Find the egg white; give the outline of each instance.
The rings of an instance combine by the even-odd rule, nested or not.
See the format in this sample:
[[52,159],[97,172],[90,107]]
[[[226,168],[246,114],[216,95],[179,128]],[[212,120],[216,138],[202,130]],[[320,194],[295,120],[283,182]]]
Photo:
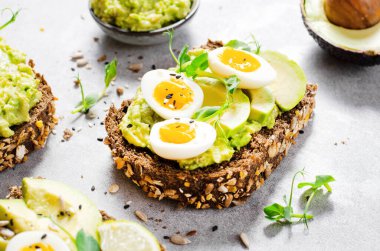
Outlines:
[[22,232],[18,234],[10,240],[7,246],[6,251],[18,251],[27,246],[38,243],[42,243],[49,244],[56,251],[70,251],[70,250],[63,240],[55,234],[50,232],[38,231],[25,231],[27,232]]
[[[216,138],[216,132],[214,127],[207,123],[195,121],[188,118],[181,118],[179,119],[172,119],[161,122],[154,124],[151,130],[150,135],[150,141],[152,149],[156,154],[163,158],[171,160],[179,160],[191,158],[199,155],[203,153],[209,149],[213,145]],[[163,142],[160,137],[159,131],[161,127],[170,124],[179,122],[180,123],[189,123],[194,127],[195,131],[195,138],[187,143],[179,144]],[[191,124],[189,121],[193,121]]]
[[238,87],[244,89],[256,89],[260,88],[269,84],[276,79],[277,73],[269,63],[264,59],[256,54],[241,50],[234,49],[248,54],[256,59],[260,62],[260,67],[252,72],[245,72],[237,70],[232,67],[221,62],[219,57],[224,51],[228,47],[222,47],[209,52],[209,67],[211,71],[220,76],[225,78],[234,75],[236,75],[238,79],[239,77],[240,83]]
[[161,117],[165,119],[178,118],[190,118],[202,105],[204,96],[202,90],[196,83],[189,79],[183,76],[181,78],[189,87],[193,92],[193,102],[187,106],[181,109],[172,110],[163,106],[154,98],[154,92],[156,85],[164,81],[170,81],[171,77],[174,77],[169,74],[180,75],[172,71],[161,69],[148,71],[142,78],[141,83],[141,88],[142,94],[144,98],[150,107]]

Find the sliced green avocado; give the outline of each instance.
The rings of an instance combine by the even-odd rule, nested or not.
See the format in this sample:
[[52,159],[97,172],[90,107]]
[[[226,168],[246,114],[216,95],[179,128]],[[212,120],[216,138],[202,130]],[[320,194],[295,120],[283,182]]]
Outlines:
[[229,131],[233,131],[234,129],[238,128],[246,122],[250,114],[250,102],[248,97],[241,89],[237,89],[234,93],[232,97],[233,97],[233,101],[230,107],[225,111],[220,120],[221,125],[226,129]]
[[267,87],[261,87],[263,88],[246,90],[246,92],[248,95],[251,101],[251,109],[249,118],[252,120],[259,122],[261,124],[265,121],[266,121],[268,117],[272,112],[275,106],[275,99],[273,95],[271,90]]
[[62,183],[44,179],[24,178],[22,182],[22,191],[26,206],[38,214],[40,214],[46,217],[51,217],[52,220],[68,231],[74,238],[82,228],[87,233],[98,239],[97,230],[97,226],[103,221],[100,213],[96,206],[84,195],[78,191]]
[[272,51],[265,51],[260,55],[265,59],[266,59],[277,72],[277,77],[275,81],[267,87],[273,92],[277,104],[282,111],[288,111],[292,109],[301,101],[305,94],[306,90],[307,80],[305,75],[301,67],[295,62],[291,60],[286,56],[280,53]]
[[1,236],[0,239],[0,251],[5,251],[8,244],[8,241],[4,240]]
[[366,29],[357,30],[344,28],[331,23],[326,16],[324,5],[324,0],[301,0],[301,9],[304,23],[310,34],[322,48],[332,55],[338,58],[354,63],[362,65],[371,65],[380,64],[380,23]]
[[24,200],[20,199],[13,199],[11,200],[5,199],[0,200],[0,221],[6,220],[11,222],[9,226],[15,233],[19,233],[25,231],[34,230],[38,228],[38,218],[37,214],[26,206]]
[[223,105],[226,100],[226,93],[227,91],[225,85],[219,81],[209,78],[198,78],[195,80],[197,83],[201,88],[203,92],[204,96],[203,106],[219,106]]

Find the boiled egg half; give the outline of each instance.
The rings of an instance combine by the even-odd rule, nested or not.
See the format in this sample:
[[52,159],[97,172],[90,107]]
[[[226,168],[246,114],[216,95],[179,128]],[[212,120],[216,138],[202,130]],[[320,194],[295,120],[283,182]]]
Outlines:
[[216,74],[222,77],[229,77],[235,74],[240,79],[240,83],[238,87],[244,89],[257,89],[269,84],[276,79],[276,72],[270,64],[263,58],[253,53],[246,51],[229,47],[222,47],[209,52],[209,68]]
[[55,234],[50,232],[36,231],[27,231],[18,234],[10,240],[7,246],[6,251],[70,251],[70,250],[63,240]]
[[205,152],[213,145],[216,138],[216,132],[214,127],[209,124],[204,122],[200,122],[187,118],[175,118],[154,124],[150,133],[150,141],[152,149],[155,153],[163,158],[173,160],[179,160],[191,158],[199,155]]
[[143,97],[151,108],[161,117],[165,119],[191,117],[202,105],[204,96],[201,88],[193,81],[177,73],[167,70],[160,69],[147,72],[143,77],[141,81],[141,88]]

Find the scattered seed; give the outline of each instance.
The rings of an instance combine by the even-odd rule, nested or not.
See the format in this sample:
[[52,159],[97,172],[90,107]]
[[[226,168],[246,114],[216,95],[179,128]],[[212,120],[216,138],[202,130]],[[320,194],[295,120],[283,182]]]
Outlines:
[[194,236],[198,233],[197,232],[196,230],[192,230],[190,231],[185,235],[189,237]]
[[80,59],[84,58],[84,56],[82,52],[80,51],[79,51],[75,53],[71,56],[71,60],[74,61],[76,61]]
[[141,221],[146,222],[148,221],[148,217],[142,212],[138,210],[137,211],[136,209],[135,214]]
[[299,131],[300,134],[304,134],[304,131],[302,130]]
[[11,221],[5,220],[4,221],[0,221],[0,227],[4,227],[8,225],[10,222]]
[[88,63],[88,61],[87,60],[82,58],[82,59],[77,60],[76,63],[77,63],[77,67],[81,68],[82,67],[86,66]]
[[128,201],[124,204],[129,205],[133,204],[132,203],[132,201]]
[[218,230],[218,226],[216,225],[212,227],[212,231],[214,232],[214,231]]
[[97,141],[102,142],[103,142],[104,139],[102,138],[97,138]]
[[95,186],[92,186],[91,189],[91,191],[95,191]]
[[153,64],[151,67],[152,70],[155,70],[156,69],[156,65]]
[[170,241],[174,244],[179,245],[185,245],[191,243],[191,241],[189,239],[178,234],[176,234],[170,237]]
[[168,236],[163,236],[164,239],[170,239],[170,237]]
[[118,96],[119,96],[123,95],[124,91],[125,90],[121,87],[117,87],[116,91]]
[[41,237],[41,240],[44,240],[47,236],[47,234],[43,234]]
[[113,194],[113,193],[117,193],[119,190],[119,186],[117,184],[113,184],[109,187],[108,191]]
[[98,62],[102,62],[106,61],[107,57],[108,56],[104,54],[98,58],[97,61]]
[[97,37],[95,37],[93,38],[94,42],[98,42],[99,40],[99,38]]
[[70,140],[70,139],[73,135],[73,131],[67,128],[64,130],[63,139],[66,141]]
[[97,116],[96,112],[95,112],[92,110],[91,110],[86,114],[86,118],[89,119],[95,119]]
[[129,208],[131,206],[127,204],[125,205],[124,206],[123,208],[125,209],[125,210]]
[[143,67],[143,64],[141,63],[136,63],[134,64],[130,64],[128,67],[129,70],[136,73],[140,71]]
[[249,249],[249,240],[247,235],[246,235],[244,232],[240,234],[240,239],[242,243],[245,247],[247,249]]
[[85,68],[85,69],[90,70],[92,69],[92,66],[88,64],[87,64]]

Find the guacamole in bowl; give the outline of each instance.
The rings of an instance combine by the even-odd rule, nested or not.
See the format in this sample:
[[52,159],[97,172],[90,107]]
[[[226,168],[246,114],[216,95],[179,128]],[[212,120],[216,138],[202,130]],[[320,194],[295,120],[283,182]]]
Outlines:
[[91,7],[95,15],[102,21],[120,28],[123,29],[135,32],[141,32],[159,29],[185,18],[190,13],[192,4],[192,0],[91,0]]

